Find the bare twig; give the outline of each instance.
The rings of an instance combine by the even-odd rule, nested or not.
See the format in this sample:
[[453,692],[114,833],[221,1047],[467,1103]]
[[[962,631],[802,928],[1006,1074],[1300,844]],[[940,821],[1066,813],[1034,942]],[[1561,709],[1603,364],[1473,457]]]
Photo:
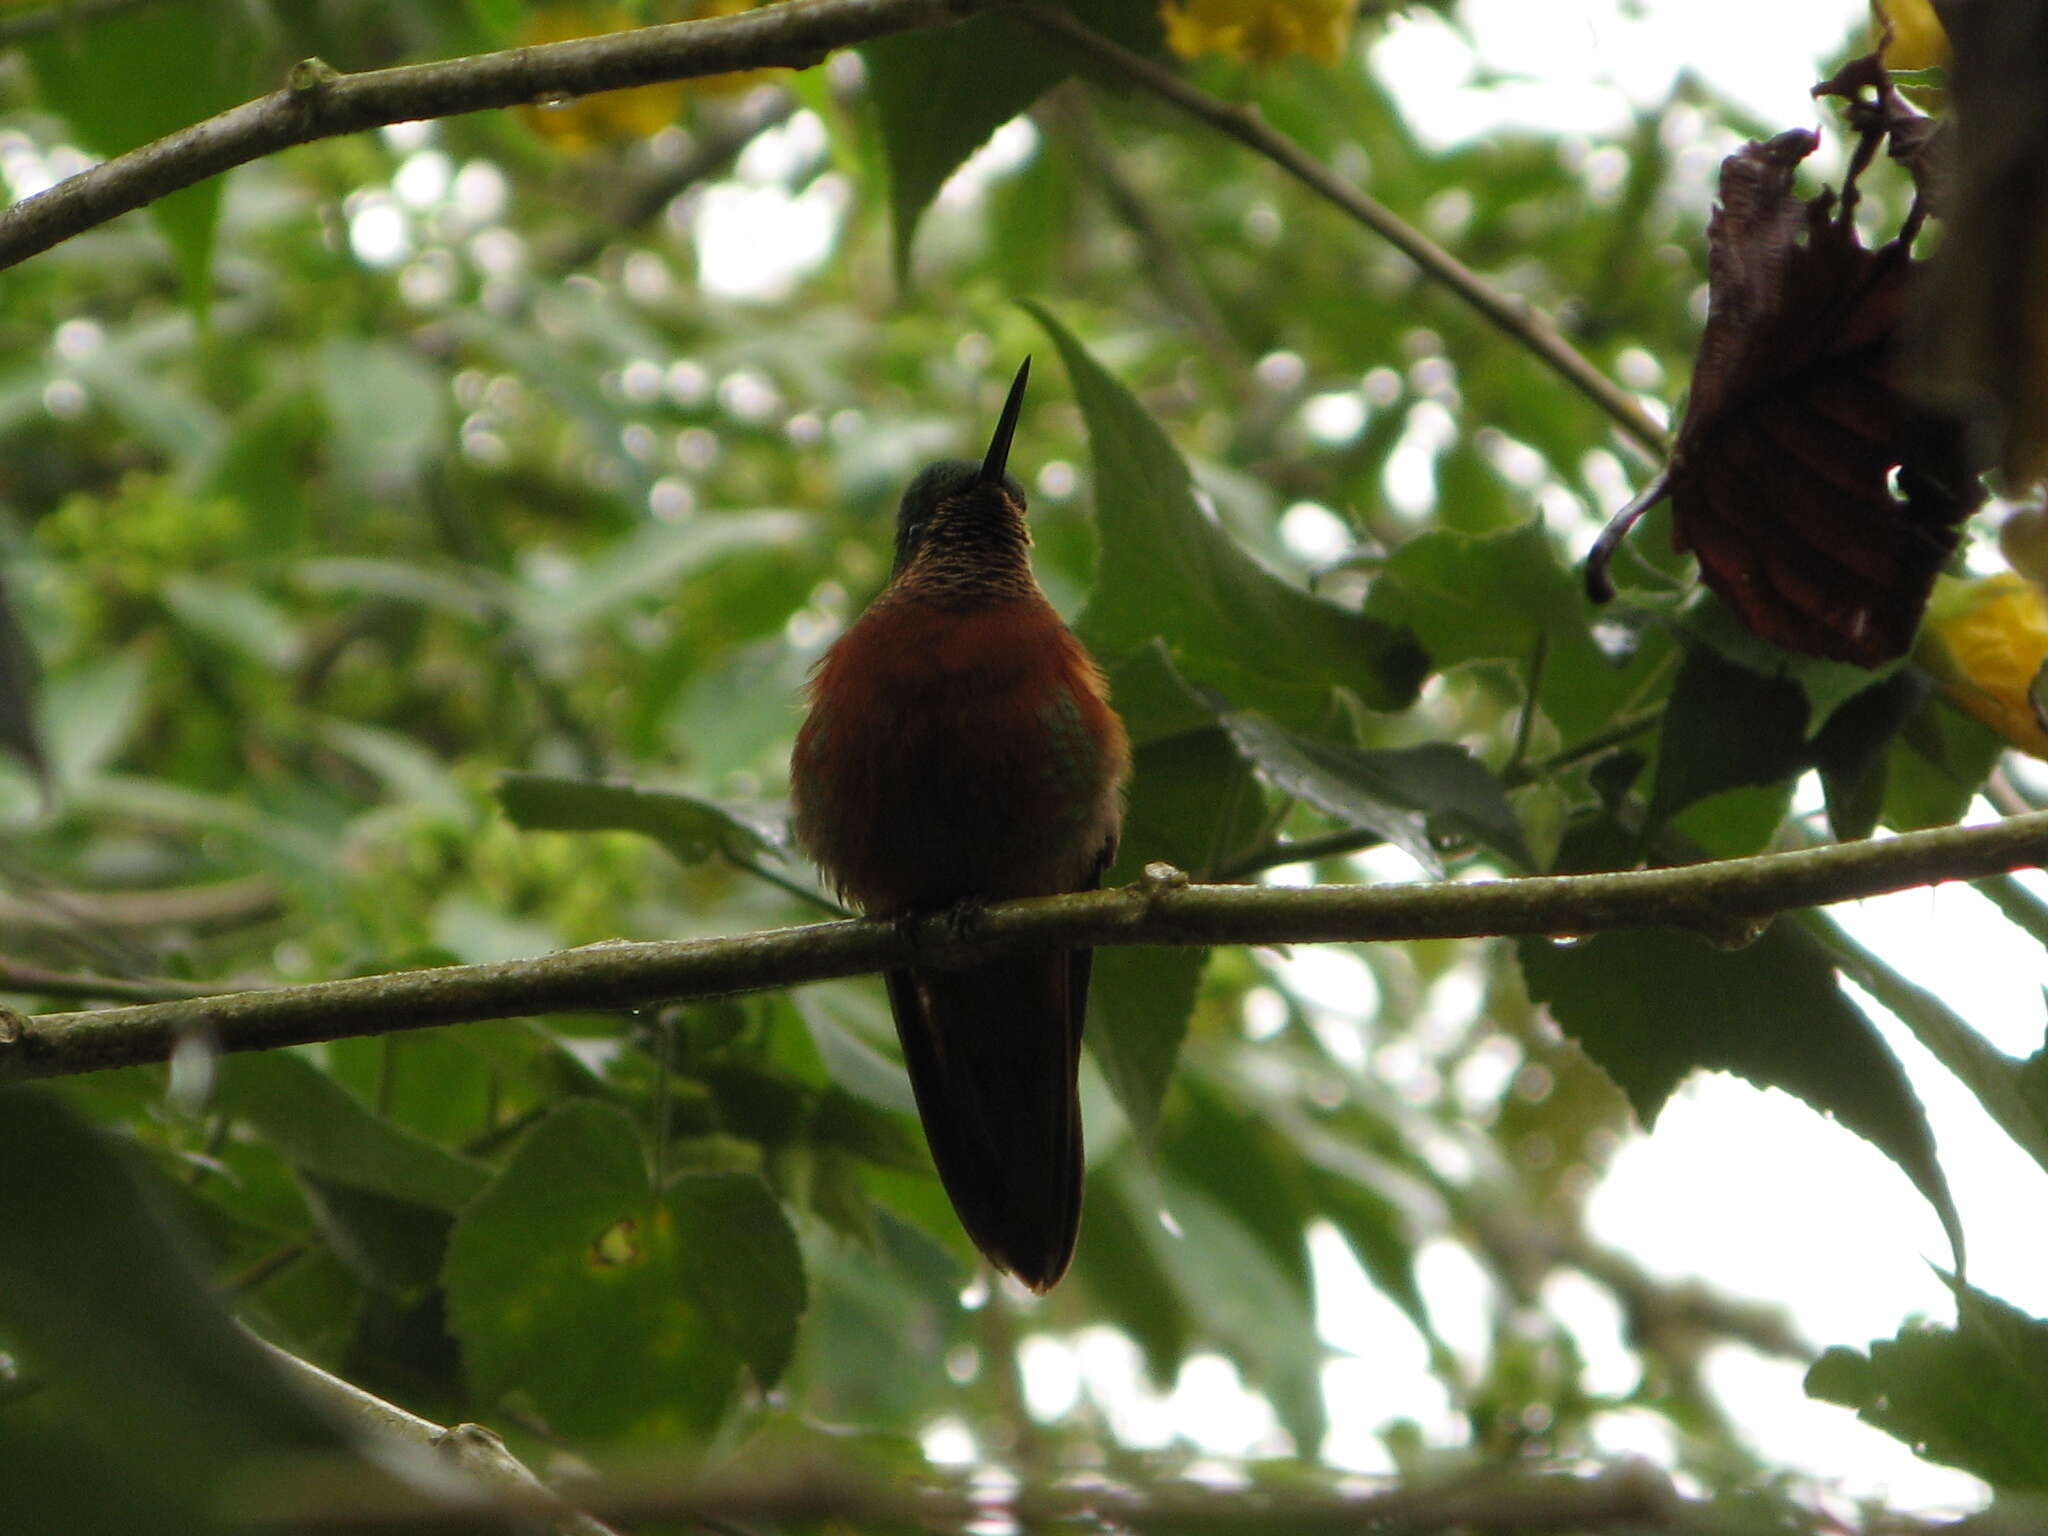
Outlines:
[[1719,935],[1733,923],[1950,880],[1969,880],[2048,863],[2048,811],[1984,826],[1944,828],[1876,841],[1669,868],[1464,884],[1270,888],[1188,885],[1176,871],[1155,865],[1132,887],[994,905],[969,924],[947,919],[914,926],[872,921],[827,923],[709,940],[595,945],[539,959],[423,970],[92,1012],[28,1016],[0,1013],[0,1082],[165,1060],[182,1040],[238,1051],[565,1010],[643,1007],[657,1002],[777,988],[909,964],[946,967],[1039,948],[1345,942],[1507,935],[1579,936],[1614,929],[1681,926]]
[[70,28],[159,2],[159,0],[58,0],[58,2],[36,10],[0,19],[0,44],[14,43],[27,38]]
[[[1594,1476],[1489,1469],[1378,1492],[1281,1487],[1229,1492],[1174,1483],[1097,1489],[1031,1484],[1009,1495],[880,1479],[841,1466],[798,1462],[763,1472],[688,1475],[670,1466],[618,1471],[579,1496],[580,1503],[618,1521],[692,1522],[699,1526],[830,1525],[836,1528],[964,1530],[995,1520],[1026,1530],[1085,1523],[1141,1531],[1236,1532],[1254,1528],[1309,1533],[1427,1533],[1480,1530],[1522,1533],[1616,1531],[1708,1532],[1717,1528],[1705,1504],[1679,1496],[1664,1473],[1644,1463],[1626,1463]],[[262,1518],[287,1519],[295,1530],[439,1528],[456,1511],[517,1516],[536,1512],[535,1495],[509,1486],[489,1501],[426,1501],[393,1486],[343,1474],[321,1478],[317,1465],[278,1478],[241,1509]]]
[[617,33],[423,64],[341,75],[317,59],[301,62],[287,87],[98,165],[0,213],[0,268],[12,266],[62,241],[192,184],[287,147],[405,121],[451,116],[673,80],[764,68],[809,68],[837,48],[900,32],[946,24],[990,7],[994,0],[785,0],[778,4],[719,18],[648,26]]
[[1523,345],[1609,415],[1636,444],[1660,461],[1669,449],[1666,433],[1628,393],[1611,381],[1581,353],[1534,307],[1497,289],[1382,204],[1347,183],[1251,110],[1218,100],[1170,70],[1097,33],[1062,10],[1024,4],[1017,12],[1039,28],[1058,36],[1119,75],[1259,153],[1396,247],[1423,271]]
[[45,997],[108,1002],[148,1002],[219,995],[221,983],[189,982],[160,978],[122,978],[59,971],[0,956],[0,991]]
[[281,914],[284,902],[275,883],[263,875],[206,885],[138,891],[96,891],[49,887],[37,887],[32,898],[0,896],[0,929],[66,931],[81,924],[99,928],[133,930],[168,928],[223,929],[261,922]]
[[[413,1495],[413,1523],[447,1527],[450,1503],[504,1508],[542,1519],[552,1536],[617,1536],[610,1526],[569,1506],[509,1451],[496,1433],[474,1423],[446,1427],[419,1417],[265,1341],[258,1341],[301,1392],[366,1439],[384,1442],[414,1456],[426,1456],[462,1477],[454,1498]],[[392,1490],[402,1485],[346,1474],[353,1486]],[[297,1527],[307,1512],[293,1508],[286,1516]]]

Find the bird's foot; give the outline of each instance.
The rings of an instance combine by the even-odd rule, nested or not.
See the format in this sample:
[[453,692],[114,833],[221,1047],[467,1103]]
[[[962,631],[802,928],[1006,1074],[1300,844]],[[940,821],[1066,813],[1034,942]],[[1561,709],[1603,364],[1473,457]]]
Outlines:
[[940,933],[951,940],[964,940],[975,936],[982,928],[988,904],[984,898],[970,897],[934,915],[933,920]]
[[949,907],[909,912],[897,915],[892,921],[903,939],[913,944],[921,942],[955,942],[973,937],[982,927],[988,903],[983,898],[969,898]]

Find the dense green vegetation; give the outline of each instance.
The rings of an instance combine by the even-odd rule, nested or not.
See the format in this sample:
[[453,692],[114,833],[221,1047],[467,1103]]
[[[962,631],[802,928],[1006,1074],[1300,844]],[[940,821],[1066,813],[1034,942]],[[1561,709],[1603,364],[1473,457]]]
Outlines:
[[[1138,758],[1118,883],[1163,860],[1201,880],[1327,882],[1595,870],[1743,855],[1957,822],[2001,748],[1912,662],[1878,673],[1771,652],[1700,591],[1655,513],[1616,565],[1621,599],[1593,609],[1573,567],[1593,528],[1654,467],[1647,448],[1531,351],[1305,186],[1054,35],[1005,17],[907,33],[807,71],[462,115],[300,145],[79,235],[0,274],[0,738],[0,996],[22,1014],[527,957],[608,940],[734,936],[826,915],[786,827],[786,765],[807,669],[886,577],[895,497],[926,459],[978,451],[1017,360],[1038,359],[1014,465],[1032,490],[1038,578],[1110,669]],[[1808,1351],[1770,1311],[1663,1283],[1585,1233],[1582,1209],[1612,1152],[1695,1069],[1725,1069],[1796,1094],[1896,1161],[1953,1233],[1956,1218],[1918,1099],[1838,968],[1906,1015],[2030,1153],[2048,1149],[2042,1063],[2007,1059],[1819,917],[1769,927],[1350,945],[1310,989],[1296,953],[1241,946],[1105,949],[1090,1019],[1088,1204],[1073,1275],[1042,1301],[988,1283],[932,1176],[875,979],[387,1033],[374,1006],[309,1045],[228,1055],[192,1034],[170,1061],[0,1088],[0,1476],[10,1528],[58,1532],[337,1528],[417,1468],[369,1465],[224,1318],[429,1421],[484,1423],[545,1474],[580,1458],[613,1469],[620,1530],[901,1529],[949,1446],[1053,1499],[1069,1473],[1130,1485],[1134,1527],[1203,1519],[1201,1482],[1243,1478],[1308,1514],[1357,1493],[1320,1455],[1329,1421],[1310,1242],[1339,1244],[1423,1340],[1458,1426],[1374,1426],[1404,1481],[1595,1469],[1605,1415],[1645,1411],[1666,1423],[1693,1500],[1592,1483],[1583,1528],[1811,1529],[1813,1492],[1727,1421],[1698,1370],[1710,1347]],[[1698,334],[1712,165],[1760,125],[1690,82],[1606,143],[1528,134],[1427,148],[1364,60],[1395,8],[1369,3],[1339,61],[1176,59],[1147,5],[1066,8],[1269,124],[1535,310],[1658,420],[1680,396]],[[548,12],[518,0],[148,0],[1,10],[0,170],[15,196],[272,88],[308,55],[344,72],[488,51],[667,14]],[[1961,1323],[1829,1356],[1814,1388],[2012,1494],[2048,1489],[2048,1326],[1960,1283]],[[1021,1360],[1082,1338],[1135,1357],[1157,1391],[1221,1361],[1271,1417],[1225,1469],[1191,1441],[1138,1432],[1103,1393],[1033,1405]],[[1568,1271],[1611,1293],[1642,1366],[1631,1389],[1594,1391],[1544,1285]],[[1450,1246],[1483,1275],[1491,1341],[1461,1355],[1418,1282],[1417,1255]],[[747,227],[819,246],[761,293],[735,293],[716,243]],[[1871,218],[1895,229],[1910,192],[1883,167],[1866,188]],[[2005,882],[2006,913],[2042,934],[2039,899]],[[1459,1528],[1448,1502],[1418,1507],[1421,1529]]]

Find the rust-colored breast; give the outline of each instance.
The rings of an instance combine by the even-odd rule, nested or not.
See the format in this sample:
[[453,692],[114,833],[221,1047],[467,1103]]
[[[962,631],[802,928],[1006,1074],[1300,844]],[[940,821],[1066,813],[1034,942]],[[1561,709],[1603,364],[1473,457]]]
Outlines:
[[1130,759],[1125,732],[1110,706],[1100,670],[1042,597],[1032,594],[965,611],[885,595],[824,657],[810,684],[812,706],[791,759],[796,836],[840,890],[865,911],[882,915],[1075,889],[1089,882],[1103,850],[1114,845]]

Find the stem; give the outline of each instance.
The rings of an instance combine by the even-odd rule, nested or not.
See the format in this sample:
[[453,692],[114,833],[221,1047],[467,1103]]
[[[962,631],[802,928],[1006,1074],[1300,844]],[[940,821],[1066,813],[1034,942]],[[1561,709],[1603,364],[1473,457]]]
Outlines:
[[549,1012],[624,1008],[782,987],[907,965],[945,968],[1040,949],[1112,946],[1313,943],[1511,935],[1585,935],[1613,929],[1680,926],[1720,934],[1733,922],[1951,880],[1971,880],[2048,863],[2048,811],[1984,826],[1940,828],[1879,841],[1656,869],[1459,884],[1338,885],[1304,889],[1188,885],[1178,871],[1156,864],[1133,886],[993,905],[965,930],[953,922],[842,921],[707,940],[601,944],[537,959],[412,971],[189,1000],[31,1017],[0,1010],[0,1082],[165,1060],[179,1042],[195,1038],[230,1052]]
[[1547,317],[1519,298],[1501,292],[1385,206],[1350,185],[1251,110],[1218,100],[1172,71],[1098,33],[1063,11],[1026,3],[1016,13],[1034,25],[1057,36],[1127,80],[1259,153],[1398,249],[1423,271],[1537,356],[1606,413],[1638,445],[1660,462],[1670,448],[1666,433],[1627,392],[1611,381],[1564,337]]
[[12,266],[81,233],[200,181],[297,144],[412,120],[452,116],[661,82],[763,68],[810,68],[835,49],[896,33],[948,24],[989,8],[993,0],[784,0],[777,4],[717,18],[639,27],[626,31],[418,65],[344,74],[315,59],[299,64],[285,87],[80,173],[0,213],[0,268]]
[[160,978],[120,978],[84,973],[59,972],[26,962],[0,957],[0,991],[85,1001],[150,1002],[218,995],[221,983],[187,982]]

